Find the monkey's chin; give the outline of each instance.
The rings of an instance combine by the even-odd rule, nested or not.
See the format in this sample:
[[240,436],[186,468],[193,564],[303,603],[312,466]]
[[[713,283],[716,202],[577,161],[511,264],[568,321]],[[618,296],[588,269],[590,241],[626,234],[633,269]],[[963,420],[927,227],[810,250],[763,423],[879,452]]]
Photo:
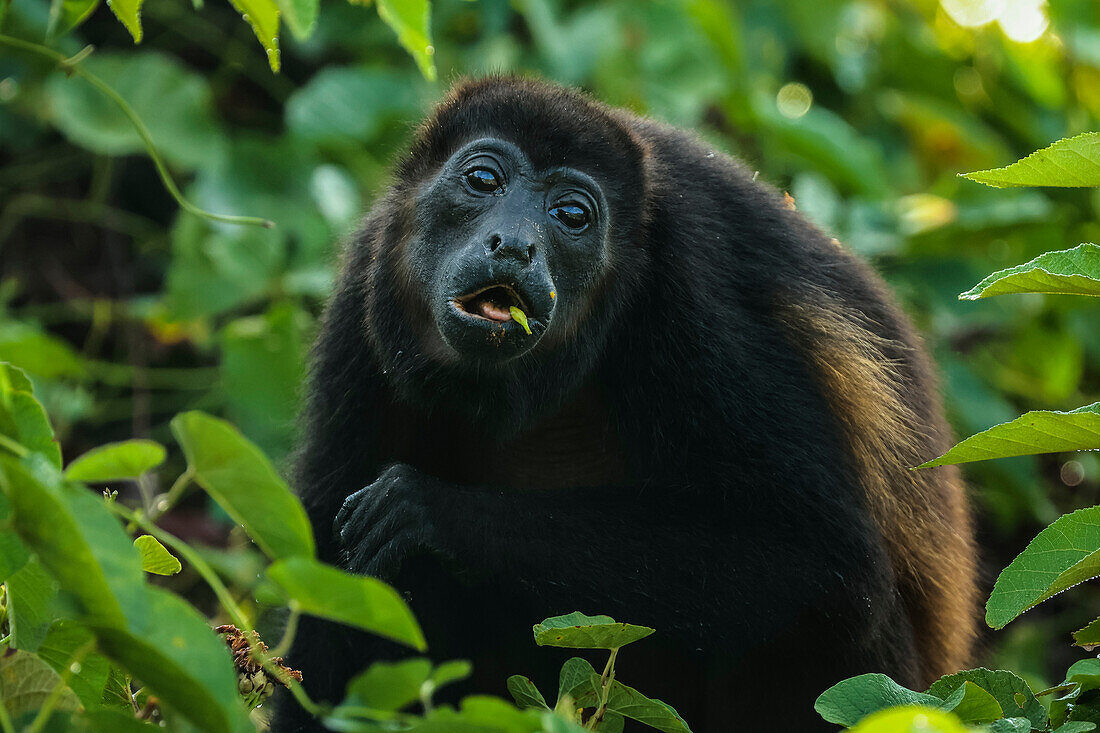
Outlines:
[[457,299],[451,299],[436,314],[436,324],[444,342],[461,358],[491,363],[501,363],[520,357],[534,348],[541,338],[549,324],[545,321],[528,315],[529,333],[502,308],[481,306],[467,310],[468,306]]

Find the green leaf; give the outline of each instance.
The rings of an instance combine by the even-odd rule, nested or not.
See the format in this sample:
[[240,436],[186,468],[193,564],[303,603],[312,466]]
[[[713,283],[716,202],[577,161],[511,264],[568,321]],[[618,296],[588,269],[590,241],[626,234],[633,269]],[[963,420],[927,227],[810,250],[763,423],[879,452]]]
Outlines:
[[1036,454],[1100,449],[1100,401],[1068,412],[1050,411],[1031,411],[1010,422],[995,426],[962,441],[941,456],[917,466],[918,469],[944,465],[965,463],[1006,457]]
[[1003,710],[995,698],[988,692],[971,681],[964,681],[952,694],[945,699],[941,709],[951,712],[964,722],[973,724],[988,723],[1003,717]]
[[243,526],[250,537],[272,560],[299,555],[310,556],[315,552],[312,530],[304,509],[259,449],[245,438],[229,423],[201,412],[194,411],[177,415],[171,422],[172,431],[183,449],[195,479],[235,521]]
[[320,143],[353,144],[375,140],[388,127],[419,114],[427,96],[426,84],[412,72],[402,73],[380,69],[331,67],[322,70],[288,98],[285,108],[286,125],[297,137]]
[[512,675],[507,680],[507,688],[517,706],[523,709],[531,708],[550,709],[541,693],[530,679],[521,675]]
[[132,712],[122,712],[114,710],[97,710],[83,713],[81,719],[86,722],[91,733],[154,733],[161,732],[165,729],[145,721],[136,719]]
[[150,535],[143,535],[135,539],[134,544],[141,556],[142,569],[146,572],[161,575],[173,575],[179,572],[182,568],[180,561],[174,556],[154,537]]
[[1017,718],[1006,718],[994,721],[989,726],[990,733],[1029,733],[1032,729],[1030,721],[1026,718]]
[[899,685],[886,675],[874,673],[861,675],[844,680],[829,688],[817,698],[814,707],[818,714],[828,722],[846,726],[854,726],[871,713],[900,705],[921,705],[940,707],[942,699],[934,695],[912,691]]
[[441,664],[433,670],[429,680],[434,690],[468,678],[472,673],[472,663],[466,660],[453,660]]
[[435,81],[436,71],[433,59],[434,48],[431,44],[430,31],[431,4],[429,0],[377,0],[376,4],[378,13],[382,20],[393,29],[397,35],[399,43],[412,55],[425,78]]
[[596,692],[596,690],[592,685],[593,676],[599,677],[589,662],[583,658],[573,657],[566,661],[562,666],[559,677],[559,687],[557,701],[560,702],[567,694],[573,697],[574,702],[584,702],[583,698]]
[[532,627],[536,643],[540,646],[591,649],[616,649],[646,637],[655,632],[653,628],[616,622],[608,616],[588,616],[580,612],[574,612],[566,615],[549,618]]
[[963,174],[962,177],[994,187],[1044,186],[1067,187],[1100,186],[1100,132],[1091,132],[1060,140],[1006,167]]
[[1092,647],[1100,646],[1100,618],[1097,618],[1080,630],[1073,632],[1074,644],[1078,646],[1086,647],[1086,649],[1091,651]]
[[423,658],[414,658],[393,662],[375,662],[365,671],[353,678],[347,687],[347,698],[343,704],[360,707],[367,707],[383,711],[398,711],[410,705],[419,699],[422,686],[429,678],[432,668],[431,662]]
[[522,310],[512,305],[509,309],[510,314],[514,320],[520,324],[529,336],[532,332],[530,329],[526,315]]
[[972,300],[998,295],[1017,293],[1044,293],[1100,296],[1100,245],[1085,243],[1071,249],[1045,253],[1024,264],[996,272],[983,280],[971,289],[961,294],[959,299]]
[[25,547],[12,527],[14,517],[10,501],[4,493],[0,491],[0,583],[2,583],[22,568],[30,558],[30,554]]
[[[85,365],[81,357],[65,342],[21,323],[9,322],[0,324],[0,362],[8,362],[8,369],[16,368],[44,379],[84,375]],[[31,385],[27,380],[25,387],[16,387],[18,391],[33,392]]]
[[[44,702],[60,681],[59,677],[53,669],[35,655],[21,650],[0,656],[0,701],[5,707],[11,717],[17,720],[23,715],[39,710]],[[56,709],[63,711],[73,711],[78,707],[79,701],[71,691],[66,688]]]
[[161,464],[166,456],[165,448],[152,440],[134,439],[126,441],[107,444],[92,450],[73,460],[66,469],[64,475],[69,480],[85,482],[106,482],[127,479],[136,479],[145,472]]
[[850,729],[852,733],[899,733],[903,731],[907,733],[971,733],[970,729],[950,713],[917,706],[906,706],[879,711],[870,715],[858,725]]
[[665,733],[691,733],[688,725],[671,706],[659,700],[651,699],[632,688],[614,679],[608,694],[607,708],[627,718],[633,719]]
[[969,683],[977,686],[992,696],[1000,707],[1005,717],[1027,717],[1037,730],[1045,728],[1048,718],[1042,704],[1038,701],[1025,681],[1013,673],[1005,670],[991,670],[983,668],[977,668],[942,677],[930,687],[928,693],[945,700],[950,699],[959,689]]
[[59,582],[62,589],[76,598],[85,614],[98,623],[124,623],[124,609],[140,613],[144,607],[144,588],[139,557],[130,539],[99,497],[82,486],[64,484],[59,471],[38,454],[31,454],[20,462],[0,454],[0,486],[11,501],[15,514],[15,528],[23,542],[36,553],[43,566]]
[[0,433],[18,443],[28,450],[40,453],[55,467],[61,467],[61,453],[45,410],[33,395],[30,382],[22,371],[8,364],[0,364]]
[[[100,77],[125,99],[145,124],[159,152],[170,162],[187,169],[214,166],[224,155],[226,137],[214,113],[213,96],[205,77],[191,71],[169,56],[157,52],[97,53],[81,63],[86,70]],[[82,79],[59,74],[47,80],[44,108],[55,124],[70,141],[96,153],[112,156],[145,153],[145,146],[130,120],[113,101]]]
[[[1067,723],[1067,719],[1076,718],[1085,708],[1092,707],[1087,702],[1090,697],[1095,697],[1097,691],[1100,687],[1100,659],[1090,658],[1077,661],[1067,669],[1065,680],[1059,688],[1070,686],[1069,690],[1054,696],[1050,703],[1050,718],[1052,726],[1059,730]],[[1086,700],[1081,700],[1084,694]]]
[[437,707],[427,714],[424,719],[407,729],[412,733],[530,733],[541,730],[542,714],[534,710],[520,710],[498,698],[478,695],[464,698],[459,712],[447,707]]
[[269,455],[286,455],[292,446],[298,405],[297,395],[304,376],[304,335],[307,325],[305,315],[289,304],[276,304],[263,315],[236,319],[228,324],[222,334],[222,374],[228,402],[228,417]]
[[319,0],[275,0],[282,18],[297,39],[304,40],[310,36],[316,23],[319,5]]
[[986,605],[986,623],[998,630],[1024,612],[1045,600],[1073,586],[1100,575],[1100,506],[1084,509],[1062,516],[1038,534],[1025,549],[1000,574]]
[[81,24],[98,8],[100,0],[54,0],[51,3],[49,20],[47,30],[47,38],[51,40],[66,34]]
[[142,0],[108,0],[107,4],[133,37],[135,44],[141,42],[143,35],[141,24],[140,15]]
[[37,559],[32,557],[22,567],[7,580],[8,608],[12,647],[36,653],[47,636],[49,628],[56,618],[56,603],[58,595],[58,582],[45,570]]
[[1092,722],[1078,721],[1073,722],[1068,722],[1055,729],[1052,733],[1085,733],[1096,729],[1097,724]]
[[265,50],[270,68],[277,73],[280,68],[280,55],[278,34],[279,28],[279,6],[272,0],[229,0],[230,3],[252,28],[255,35]]
[[86,709],[91,710],[101,707],[111,665],[107,658],[94,652],[85,654],[76,669],[72,669],[72,661],[76,652],[93,640],[93,634],[75,622],[62,620],[52,625],[46,638],[37,652],[38,656],[60,675],[67,670],[70,674],[68,686],[74,692]]
[[179,597],[160,588],[146,587],[146,609],[140,613],[129,613],[126,625],[91,625],[102,650],[150,688],[163,706],[192,722],[200,730],[212,733],[251,733],[255,732],[238,694],[236,675],[226,646],[197,612]]
[[267,569],[267,577],[277,585],[306,613],[347,624],[384,636],[422,651],[426,648],[426,642],[414,616],[400,596],[393,588],[374,578],[350,574],[336,568],[305,557],[293,557],[275,563]]

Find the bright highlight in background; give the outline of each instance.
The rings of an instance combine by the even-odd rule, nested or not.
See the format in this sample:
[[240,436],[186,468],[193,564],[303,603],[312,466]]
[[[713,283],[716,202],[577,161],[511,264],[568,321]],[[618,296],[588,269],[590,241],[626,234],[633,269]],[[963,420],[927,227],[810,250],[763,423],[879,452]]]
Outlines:
[[777,94],[776,104],[779,111],[783,116],[792,119],[800,118],[808,112],[812,103],[812,91],[803,83],[791,82],[781,87]]
[[1037,40],[1047,29],[1049,22],[1045,12],[1046,0],[940,0],[945,11],[958,24],[965,27],[979,27],[994,21],[998,23],[1005,34],[1014,41],[1025,43]]

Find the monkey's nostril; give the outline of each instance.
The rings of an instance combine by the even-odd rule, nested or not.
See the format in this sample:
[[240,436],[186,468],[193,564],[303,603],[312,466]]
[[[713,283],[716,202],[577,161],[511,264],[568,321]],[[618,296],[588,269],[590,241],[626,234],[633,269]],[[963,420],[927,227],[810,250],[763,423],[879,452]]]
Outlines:
[[502,242],[501,236],[495,234],[490,237],[488,244],[489,252],[495,252]]
[[535,254],[535,246],[531,243],[527,248],[527,258],[528,262],[533,261]]

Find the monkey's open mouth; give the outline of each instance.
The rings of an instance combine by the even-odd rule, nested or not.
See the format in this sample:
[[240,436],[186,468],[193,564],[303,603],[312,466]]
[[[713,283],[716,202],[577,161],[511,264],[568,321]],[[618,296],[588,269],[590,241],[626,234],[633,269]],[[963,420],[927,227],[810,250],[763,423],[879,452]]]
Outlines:
[[522,299],[509,285],[490,285],[471,293],[457,297],[452,301],[456,309],[462,313],[494,322],[505,322],[513,320],[509,308],[516,307],[525,312],[529,312]]

